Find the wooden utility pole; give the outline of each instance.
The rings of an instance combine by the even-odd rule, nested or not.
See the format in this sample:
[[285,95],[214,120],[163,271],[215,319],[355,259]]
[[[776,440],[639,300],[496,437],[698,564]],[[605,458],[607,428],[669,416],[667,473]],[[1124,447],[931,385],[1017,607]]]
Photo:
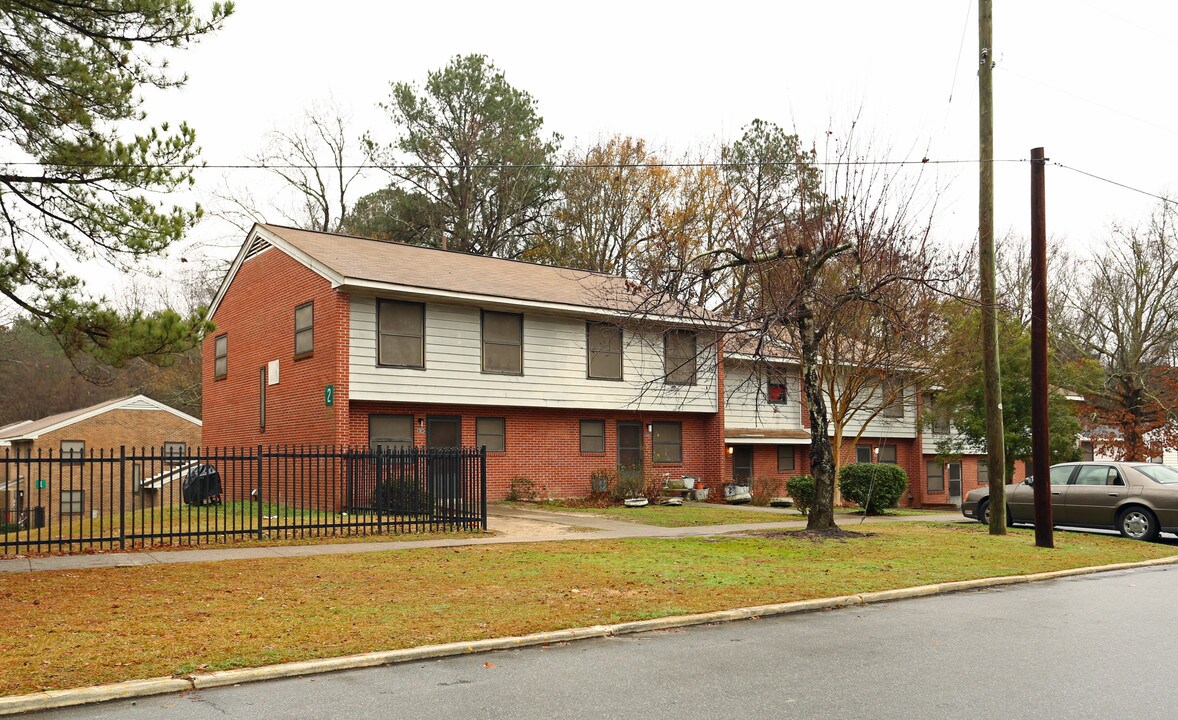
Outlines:
[[1001,386],[997,326],[993,204],[994,190],[992,80],[993,59],[992,38],[992,0],[979,0],[979,193],[979,265],[984,391],[989,478],[990,533],[996,535],[1006,534],[1004,434],[1001,401]]
[[1031,290],[1032,297],[1031,360],[1033,487],[1035,546],[1053,548],[1053,522],[1051,502],[1048,404],[1047,339],[1047,278],[1045,200],[1045,166],[1044,149],[1040,147],[1031,150]]

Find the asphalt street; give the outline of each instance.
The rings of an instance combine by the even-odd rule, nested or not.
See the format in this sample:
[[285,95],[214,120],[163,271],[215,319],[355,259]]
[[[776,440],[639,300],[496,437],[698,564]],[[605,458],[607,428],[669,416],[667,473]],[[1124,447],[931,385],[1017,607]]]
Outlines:
[[381,718],[800,718],[1087,718],[1096,717],[1173,718],[1178,710],[1178,684],[1173,681],[1173,658],[1178,636],[1174,599],[1178,594],[1178,568],[1124,571],[869,606],[385,667],[111,703],[25,716],[31,718],[210,719],[243,718],[363,720]]

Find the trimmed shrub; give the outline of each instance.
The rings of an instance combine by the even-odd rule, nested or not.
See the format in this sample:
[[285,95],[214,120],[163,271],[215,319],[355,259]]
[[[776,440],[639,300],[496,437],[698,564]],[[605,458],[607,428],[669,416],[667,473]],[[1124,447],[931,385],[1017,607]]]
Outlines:
[[375,496],[376,509],[383,513],[391,515],[431,515],[434,508],[434,499],[428,488],[406,477],[398,477],[390,479],[378,486]]
[[905,471],[900,466],[889,463],[854,463],[842,467],[839,473],[839,487],[844,497],[855,502],[869,515],[881,515],[885,508],[897,507],[899,500],[908,487],[909,481]]
[[509,501],[532,501],[536,499],[538,495],[535,483],[531,479],[524,477],[515,477],[510,479],[509,484],[509,489],[505,499]]
[[786,484],[788,494],[793,501],[794,507],[806,516],[814,501],[814,478],[809,475],[801,475],[790,478]]

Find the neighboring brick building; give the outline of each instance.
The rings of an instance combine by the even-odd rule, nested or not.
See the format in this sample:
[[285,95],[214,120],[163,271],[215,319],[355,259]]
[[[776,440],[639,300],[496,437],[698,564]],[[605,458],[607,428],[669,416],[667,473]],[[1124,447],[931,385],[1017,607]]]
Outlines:
[[[123,480],[135,506],[140,503],[137,481],[153,471],[135,466],[122,477],[119,464],[101,462],[105,458],[119,458],[120,449],[145,450],[184,456],[201,445],[201,421],[141,394],[112,400],[89,407],[30,421],[23,421],[0,428],[0,445],[4,446],[3,485],[0,489],[0,508],[7,517],[17,517],[30,508],[38,507],[47,512],[49,519],[61,515],[85,516],[95,513],[108,514],[118,508],[117,493],[118,483]],[[70,462],[83,459],[100,459],[95,462]]]
[[[593,470],[642,471],[649,478],[697,476],[709,487],[761,477],[780,480],[809,471],[807,419],[798,386],[798,364],[782,358],[769,387],[750,358],[725,354],[715,321],[698,308],[641,306],[648,299],[630,281],[607,275],[271,225],[256,225],[250,232],[209,310],[216,330],[206,339],[202,364],[204,440],[209,447],[303,446],[394,447],[488,446],[488,498],[504,498],[514,477],[528,477],[542,493],[554,496],[586,495]],[[860,444],[880,449],[909,472],[913,487],[903,504],[951,502],[949,494],[930,493],[917,396],[901,398],[895,412],[870,420]],[[844,446],[844,460],[853,460],[858,450]]]

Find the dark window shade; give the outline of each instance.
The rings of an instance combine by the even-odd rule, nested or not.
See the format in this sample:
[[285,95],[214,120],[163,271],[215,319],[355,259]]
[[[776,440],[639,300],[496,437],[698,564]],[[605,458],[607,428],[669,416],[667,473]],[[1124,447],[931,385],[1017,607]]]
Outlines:
[[424,368],[424,305],[419,303],[387,300],[380,300],[378,304],[378,364],[388,366],[418,368]]
[[622,379],[622,332],[621,328],[603,323],[587,323],[588,371],[589,377],[599,379]]
[[877,462],[895,464],[897,463],[897,446],[893,444],[894,445],[880,445]]
[[596,420],[582,420],[580,423],[580,452],[589,453],[603,453],[605,450],[605,425],[604,421]]
[[505,452],[505,418],[476,418],[476,446],[480,447],[485,446],[488,452]]
[[777,448],[777,468],[779,472],[788,471],[793,471],[795,468],[795,450],[793,446],[785,445],[779,445]]
[[978,460],[977,477],[979,484],[988,485],[989,481],[989,474],[988,461],[982,460]]
[[519,314],[503,313],[484,311],[482,328],[483,342],[483,371],[488,372],[522,374],[522,334],[523,316]]
[[675,422],[657,422],[652,424],[652,457],[654,463],[682,463],[682,446],[681,423]]
[[694,384],[696,380],[697,361],[696,334],[690,331],[680,330],[669,330],[664,337],[664,370],[665,382],[672,384]]
[[855,447],[856,453],[856,462],[861,463],[868,463],[872,462],[872,448],[868,445],[859,445]]
[[930,462],[926,464],[927,484],[927,490],[931,493],[937,493],[944,492],[945,486],[943,468],[942,463]]
[[295,354],[298,355],[313,352],[313,301],[295,308]]
[[394,449],[404,449],[414,447],[413,415],[369,415],[369,439],[371,448]]
[[219,379],[227,376],[227,335],[217,336],[214,342],[215,347],[214,358],[214,377]]

